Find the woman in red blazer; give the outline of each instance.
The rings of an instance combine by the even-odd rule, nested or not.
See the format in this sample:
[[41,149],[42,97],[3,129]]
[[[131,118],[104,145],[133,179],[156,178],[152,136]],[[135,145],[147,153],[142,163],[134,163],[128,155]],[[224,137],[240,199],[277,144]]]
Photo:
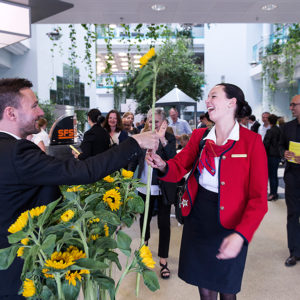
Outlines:
[[238,86],[222,83],[215,86],[209,93],[206,103],[210,119],[216,124],[204,139],[205,143],[202,149],[198,148],[206,129],[200,129],[194,130],[190,140],[186,147],[172,159],[167,162],[163,161],[156,153],[148,153],[147,160],[149,164],[164,173],[160,180],[177,182],[187,173],[191,170],[188,180],[186,192],[182,198],[181,206],[182,212],[185,218],[181,245],[178,276],[190,284],[198,286],[201,299],[209,300],[216,299],[219,292],[222,300],[234,300],[240,289],[247,253],[247,247],[264,216],[267,211],[267,160],[265,151],[260,135],[240,126],[235,119],[251,115],[251,108],[245,100],[242,90]]

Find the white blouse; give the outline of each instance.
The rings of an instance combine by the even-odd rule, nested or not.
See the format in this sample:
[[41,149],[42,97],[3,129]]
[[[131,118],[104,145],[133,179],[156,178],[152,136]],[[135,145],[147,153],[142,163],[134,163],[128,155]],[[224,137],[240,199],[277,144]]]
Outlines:
[[[213,176],[204,168],[201,175],[199,177],[199,184],[206,189],[213,192],[218,193],[219,191],[219,180],[218,182],[219,174],[219,157],[215,157],[214,159],[215,163],[215,167],[216,171],[214,176]],[[224,146],[230,138],[230,140],[238,141],[239,139],[239,124],[236,120],[235,124],[228,137],[223,143]],[[216,144],[216,136],[215,127],[214,125],[208,134],[204,139],[204,140],[209,139],[215,142]]]

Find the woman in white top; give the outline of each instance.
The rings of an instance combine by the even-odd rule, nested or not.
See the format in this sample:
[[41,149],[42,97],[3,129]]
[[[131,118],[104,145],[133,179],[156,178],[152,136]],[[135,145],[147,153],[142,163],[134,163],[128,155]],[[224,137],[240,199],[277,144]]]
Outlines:
[[37,124],[40,131],[38,134],[33,134],[31,141],[33,142],[40,147],[42,151],[46,152],[46,147],[48,147],[50,142],[49,136],[46,132],[45,130],[47,125],[47,120],[44,118],[40,118]]

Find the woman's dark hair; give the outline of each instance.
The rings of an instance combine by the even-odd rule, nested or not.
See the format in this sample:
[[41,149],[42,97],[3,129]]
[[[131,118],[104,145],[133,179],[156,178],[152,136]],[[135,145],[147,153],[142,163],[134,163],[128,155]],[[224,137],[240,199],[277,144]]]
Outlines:
[[235,115],[236,118],[243,118],[247,116],[251,116],[252,110],[245,98],[243,91],[237,86],[232,84],[226,83],[219,83],[221,84],[217,84],[217,86],[222,86],[227,98],[229,99],[236,98],[237,100],[236,104],[237,104]]
[[277,124],[278,116],[274,115],[275,114],[271,114],[268,116],[268,120],[271,126],[272,125],[273,126]]
[[99,121],[100,121],[101,113],[99,109],[92,109],[87,113],[89,114],[87,114],[90,120],[94,123],[100,124]]
[[106,116],[103,127],[109,132],[111,131],[111,129],[108,123],[108,121],[110,114],[115,113],[117,117],[116,133],[117,132],[118,132],[122,130],[123,130],[122,120],[120,114],[117,110],[111,110]]

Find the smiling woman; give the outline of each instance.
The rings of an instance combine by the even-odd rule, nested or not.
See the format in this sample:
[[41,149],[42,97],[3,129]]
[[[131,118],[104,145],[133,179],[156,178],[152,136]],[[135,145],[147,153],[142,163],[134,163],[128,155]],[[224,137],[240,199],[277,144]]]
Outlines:
[[[198,286],[201,299],[212,300],[217,298],[217,294],[221,293],[221,299],[234,300],[241,287],[241,283],[246,259],[248,245],[267,210],[267,162],[264,147],[260,136],[239,125],[235,118],[251,115],[251,109],[247,102],[241,89],[233,84],[222,83],[217,85],[209,92],[206,103],[210,119],[215,122],[215,126],[211,129],[205,138],[202,137],[207,129],[194,130],[190,140],[183,150],[174,157],[166,162],[154,153],[148,154],[147,160],[150,165],[165,173],[160,179],[164,181],[177,182],[187,173],[191,171],[187,181],[187,189],[182,198],[181,209],[185,218],[181,246],[178,276],[189,284]],[[205,142],[201,152],[198,146],[203,138]]]

